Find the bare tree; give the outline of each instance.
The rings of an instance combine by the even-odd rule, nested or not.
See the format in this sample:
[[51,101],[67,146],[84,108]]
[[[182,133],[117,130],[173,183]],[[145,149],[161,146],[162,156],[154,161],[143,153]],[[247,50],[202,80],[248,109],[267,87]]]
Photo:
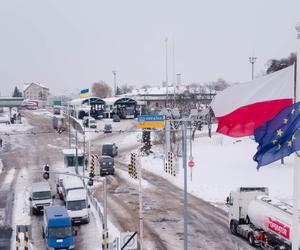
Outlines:
[[148,89],[152,87],[151,85],[146,84],[142,86],[141,89]]
[[134,88],[132,85],[124,84],[120,86],[121,95],[122,94],[124,94],[132,92],[132,91]]
[[278,60],[276,59],[270,59],[267,64],[267,68],[266,73],[269,74],[285,68],[289,66],[294,64],[296,60],[296,55],[295,53],[291,53],[287,58],[282,58]]
[[102,98],[110,97],[111,95],[111,89],[108,85],[108,84],[101,80],[98,82],[93,83],[92,88],[92,92],[93,96],[97,97]]
[[222,78],[218,78],[216,81],[213,81],[205,84],[210,90],[221,91],[225,89],[230,86],[228,82],[227,82],[223,79]]

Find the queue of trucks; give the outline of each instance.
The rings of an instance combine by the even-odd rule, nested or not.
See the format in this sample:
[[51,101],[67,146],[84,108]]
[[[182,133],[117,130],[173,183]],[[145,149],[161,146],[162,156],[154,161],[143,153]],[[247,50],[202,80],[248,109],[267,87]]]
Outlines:
[[293,213],[293,208],[291,205],[270,197],[268,194],[268,188],[264,187],[241,187],[236,190],[231,192],[226,202],[229,208],[228,217],[230,230],[232,234],[240,236],[248,240],[250,245],[270,250],[287,250],[292,248],[292,238],[291,229]]

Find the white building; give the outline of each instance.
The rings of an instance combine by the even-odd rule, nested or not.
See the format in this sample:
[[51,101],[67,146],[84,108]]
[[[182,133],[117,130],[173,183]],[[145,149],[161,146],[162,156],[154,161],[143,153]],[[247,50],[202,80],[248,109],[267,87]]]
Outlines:
[[26,83],[28,84],[24,84],[23,93],[24,98],[26,99],[33,100],[38,100],[44,103],[46,103],[47,100],[49,95],[49,88],[44,86],[39,83]]

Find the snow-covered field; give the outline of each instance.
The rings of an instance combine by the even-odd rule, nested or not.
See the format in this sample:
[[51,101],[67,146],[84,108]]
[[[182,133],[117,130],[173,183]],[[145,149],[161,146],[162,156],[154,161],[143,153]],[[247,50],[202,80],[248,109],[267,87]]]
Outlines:
[[[195,165],[192,170],[188,167],[188,192],[207,201],[214,203],[224,203],[230,191],[241,186],[265,186],[269,188],[270,195],[291,204],[293,183],[293,156],[284,159],[285,164],[281,165],[280,161],[261,168],[258,172],[255,163],[252,158],[256,151],[257,143],[248,137],[238,138],[233,138],[214,133],[211,139],[207,136],[195,138],[192,148]],[[164,172],[163,167],[164,158],[162,146],[153,146],[154,154],[142,158],[142,167],[163,177],[167,180],[179,187],[183,188],[184,178],[184,172],[182,166],[182,159],[179,157],[179,173],[174,177]],[[188,159],[190,153],[188,147]]]

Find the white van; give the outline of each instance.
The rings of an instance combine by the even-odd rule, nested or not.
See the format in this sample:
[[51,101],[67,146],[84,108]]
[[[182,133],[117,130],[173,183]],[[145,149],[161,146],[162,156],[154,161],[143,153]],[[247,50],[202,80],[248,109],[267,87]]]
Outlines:
[[89,211],[90,205],[88,204],[87,193],[85,189],[75,189],[77,190],[72,190],[68,191],[66,199],[66,206],[68,213],[71,218],[73,223],[89,223],[90,219],[89,215]]
[[44,181],[45,182],[40,182],[34,183],[32,184],[31,195],[29,198],[30,202],[30,207],[32,214],[38,214],[43,212],[45,206],[50,206],[53,204],[53,200],[51,200],[55,197],[51,195],[51,191],[50,186],[48,182]]

